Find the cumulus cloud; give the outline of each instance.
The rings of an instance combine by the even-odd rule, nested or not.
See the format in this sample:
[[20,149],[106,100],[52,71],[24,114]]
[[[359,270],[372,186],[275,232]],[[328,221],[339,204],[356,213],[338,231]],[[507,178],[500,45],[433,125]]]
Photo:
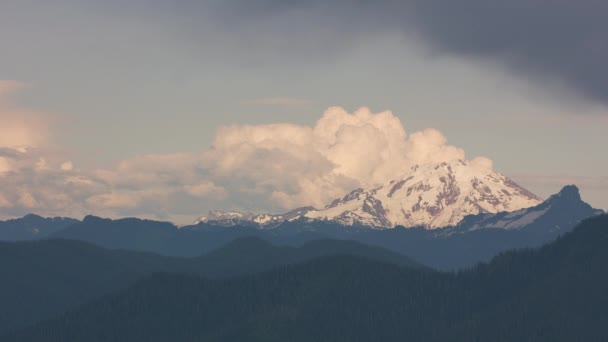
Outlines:
[[132,209],[136,208],[139,198],[138,194],[135,192],[113,192],[111,193],[101,194],[89,197],[86,202],[93,208],[106,209]]
[[60,165],[60,169],[63,171],[72,171],[74,168],[74,166],[72,162],[70,161],[65,161],[67,162],[64,162]]
[[29,148],[25,151],[15,149],[3,148],[4,153],[0,158],[0,194],[1,202],[0,217],[13,217],[32,212],[50,216],[61,215],[78,216],[88,211],[84,200],[90,196],[106,191],[106,185],[91,179],[85,174],[72,175],[61,168],[62,163],[62,157],[39,148]]
[[204,198],[209,197],[213,197],[223,199],[227,196],[226,190],[222,187],[217,185],[210,181],[204,181],[194,185],[188,185],[184,186],[185,191],[193,196],[198,197]]
[[0,175],[2,175],[12,171],[12,167],[10,159],[9,159],[5,157],[0,157]]
[[[356,188],[377,186],[402,176],[414,165],[464,159],[465,155],[462,149],[449,145],[446,138],[437,130],[429,129],[408,135],[401,120],[390,111],[374,113],[365,107],[350,113],[341,107],[332,107],[312,126],[288,124],[244,125],[225,126],[218,129],[212,147],[199,153],[182,153],[140,156],[122,161],[111,167],[95,170],[82,170],[60,156],[46,153],[42,149],[30,148],[24,151],[6,147],[0,151],[0,213],[6,216],[16,216],[32,211],[40,214],[78,216],[90,213],[107,216],[139,216],[171,219],[177,215],[194,217],[211,208],[278,212],[301,206],[322,207],[332,200]],[[490,172],[493,163],[485,158],[476,158],[470,163],[476,168]]]
[[[313,127],[285,124],[225,127],[219,130],[211,150],[204,153],[204,163],[207,174],[227,188],[229,194],[238,194],[242,198],[262,198],[270,201],[270,207],[286,209],[304,205],[323,206],[331,200],[355,188],[376,186],[402,176],[412,165],[465,159],[464,151],[447,143],[447,139],[438,130],[428,129],[408,136],[401,121],[391,112],[372,113],[368,108],[362,108],[350,114],[344,108],[334,107],[327,110]],[[491,170],[491,162],[486,159],[479,159],[476,163]]]
[[29,212],[36,212],[49,215],[77,215],[85,211],[82,200],[99,190],[100,187],[88,189],[69,183],[66,178],[66,173],[73,165],[61,160],[62,156],[48,148],[49,144],[49,127],[47,114],[29,109],[15,102],[13,95],[17,92],[28,87],[28,84],[16,81],[0,81],[0,218],[19,216]]

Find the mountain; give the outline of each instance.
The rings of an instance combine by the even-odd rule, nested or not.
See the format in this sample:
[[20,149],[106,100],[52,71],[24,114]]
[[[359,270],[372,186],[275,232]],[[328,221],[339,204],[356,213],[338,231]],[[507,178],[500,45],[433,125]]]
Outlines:
[[254,236],[262,237],[264,232],[256,228],[239,226],[225,227],[201,223],[195,226],[179,228],[171,223],[129,218],[114,220],[91,216],[86,216],[83,221],[51,235],[50,238],[76,240],[89,242],[105,248],[159,253],[166,256],[193,257],[207,253],[239,238]]
[[[104,247],[115,249],[121,249],[147,251],[170,255],[170,249],[176,235],[177,227],[171,223],[133,218],[128,218],[116,220],[105,219],[89,215],[84,218],[82,222],[68,227],[50,236],[51,238],[60,239],[70,239],[91,242]],[[203,252],[199,252],[194,255],[198,255]]]
[[414,166],[402,177],[381,186],[369,189],[357,189],[343,197],[335,200],[323,209],[301,208],[284,215],[259,215],[214,211],[196,221],[219,224],[227,226],[237,225],[247,225],[263,227],[272,226],[301,217],[311,220],[322,220],[338,222],[343,225],[356,225],[380,228],[392,228],[398,225],[406,227],[423,227],[431,229],[456,225],[466,216],[483,213],[509,212],[534,206],[540,203],[541,199],[503,175],[469,161],[457,160],[447,163],[418,165]]
[[449,341],[536,341],[608,341],[606,308],[608,304],[608,216],[603,215],[584,222],[572,232],[541,249],[515,251],[502,254],[489,263],[458,273],[442,273],[428,270],[410,269],[354,256],[333,256],[316,259],[264,273],[223,280],[209,280],[197,276],[158,274],[146,277],[125,291],[99,299],[56,318],[3,338],[3,342],[56,341],[263,341]]
[[482,213],[495,213],[505,211],[512,211],[537,205],[541,202],[540,198],[521,187],[503,175],[476,166],[471,162],[458,160],[449,163],[431,164],[415,166],[403,177],[373,189],[358,189],[340,199],[335,200],[323,210],[308,212],[305,216],[313,219],[332,220],[348,225],[356,224],[384,228],[391,228],[397,225],[408,227],[423,226],[427,228],[436,228],[456,225],[467,215]]
[[54,233],[80,222],[80,221],[74,219],[58,217],[52,218],[44,218],[40,216],[32,214],[28,214],[22,218],[4,221],[0,221],[0,241],[13,241],[28,240],[44,238]]
[[302,217],[307,213],[316,210],[314,207],[300,207],[284,214],[277,215],[267,214],[259,214],[243,213],[232,211],[225,211],[215,210],[211,211],[206,215],[200,217],[193,223],[196,225],[203,223],[219,226],[223,226],[228,227],[240,225],[243,226],[249,226],[261,228],[273,228],[286,221],[292,221]]
[[298,248],[290,247],[278,247],[257,238],[237,239],[221,248],[201,257],[191,258],[164,257],[157,254],[104,249],[84,242],[68,240],[47,240],[20,242],[0,242],[0,267],[5,275],[0,283],[0,302],[2,306],[0,313],[0,334],[46,319],[106,294],[126,288],[142,277],[157,272],[164,272],[197,274],[212,278],[228,277],[265,271],[284,265],[293,264],[328,255],[356,255],[393,264],[416,268],[424,267],[409,258],[393,252],[352,241],[321,240],[310,242]]
[[399,226],[393,229],[374,230],[362,227],[343,226],[332,221],[302,221],[286,222],[276,229],[277,234],[295,239],[327,237],[341,239],[351,239],[378,246],[409,255],[422,263],[441,270],[452,270],[471,267],[480,262],[487,261],[501,252],[511,249],[537,247],[554,240],[561,235],[570,231],[584,219],[601,214],[601,210],[593,208],[581,199],[578,189],[574,186],[566,186],[558,193],[539,205],[513,212],[503,212],[495,214],[468,215],[461,223],[455,226],[430,230],[422,227],[407,228]]
[[232,226],[254,222],[253,219],[255,215],[250,213],[244,213],[233,211],[228,211],[212,210],[206,215],[199,217],[194,223],[194,225],[198,225],[200,223],[211,223],[215,225],[222,226]]
[[577,224],[584,218],[602,214],[602,210],[592,208],[590,205],[582,201],[578,188],[573,185],[567,185],[560,192],[552,196],[544,202],[536,206],[519,210],[512,212],[503,212],[495,214],[486,214],[472,215],[465,218],[454,230],[459,232],[493,228],[511,230],[527,229],[528,230],[542,230],[554,232],[558,232],[569,229]]
[[431,230],[423,227],[399,227],[392,229],[373,229],[363,226],[351,226],[328,220],[311,220],[302,217],[282,222],[264,229],[252,224],[231,226],[217,225],[211,222],[178,228],[170,223],[136,219],[111,220],[89,216],[80,222],[50,236],[54,238],[82,240],[107,248],[152,252],[169,256],[192,257],[207,253],[239,238],[257,237],[279,245],[299,246],[308,241],[320,239],[352,240],[385,248],[398,253],[411,256],[424,264],[438,269],[449,270],[470,267],[481,261],[486,261],[503,251],[515,248],[535,247],[552,241],[562,234],[569,231],[583,219],[602,213],[582,201],[575,186],[569,186],[539,205],[517,211],[467,216],[461,223],[455,226]]

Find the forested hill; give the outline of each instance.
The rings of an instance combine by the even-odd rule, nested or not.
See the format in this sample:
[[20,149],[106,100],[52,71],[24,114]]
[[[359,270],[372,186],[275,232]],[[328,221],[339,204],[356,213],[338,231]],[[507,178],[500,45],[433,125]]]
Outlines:
[[126,289],[138,279],[156,272],[164,272],[196,274],[211,278],[217,278],[242,275],[265,271],[287,264],[292,264],[328,255],[357,255],[402,266],[423,267],[407,257],[379,248],[351,241],[323,240],[309,242],[298,248],[276,246],[255,237],[236,240],[213,252],[197,258],[176,258],[147,253],[106,249],[80,241],[58,240],[25,241],[12,243],[0,242],[0,268],[5,275],[0,282],[0,334],[30,325],[41,319],[48,319],[108,293]]
[[501,255],[488,264],[460,273],[441,273],[424,269],[410,269],[358,257],[338,256],[325,257],[259,274],[226,280],[209,280],[196,276],[158,274],[145,278],[124,292],[95,301],[63,316],[43,323],[2,340],[7,342],[22,341],[300,341],[511,341],[604,341],[608,340],[608,250],[608,216],[604,215],[585,221],[571,233],[540,249],[511,252]]

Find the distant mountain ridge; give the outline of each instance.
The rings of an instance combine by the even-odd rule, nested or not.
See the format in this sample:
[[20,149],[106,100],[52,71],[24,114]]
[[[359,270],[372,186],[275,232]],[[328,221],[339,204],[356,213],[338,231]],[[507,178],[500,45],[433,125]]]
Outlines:
[[[300,217],[260,229],[258,225],[244,222],[234,225],[222,225],[211,222],[178,228],[170,223],[131,218],[114,220],[90,216],[48,236],[52,238],[71,239],[85,241],[107,248],[151,252],[169,256],[192,257],[211,251],[239,238],[257,237],[279,245],[298,246],[309,241],[319,239],[333,239],[352,240],[381,247],[409,256],[431,267],[448,270],[469,267],[481,261],[486,261],[502,251],[515,248],[535,247],[551,241],[570,230],[582,220],[603,213],[582,201],[576,186],[567,186],[558,193],[539,205],[517,211],[488,214],[469,215],[457,225],[438,229],[426,229],[422,227],[397,227],[393,229],[374,229],[364,226],[352,226],[329,220],[311,220]],[[31,236],[33,240],[39,237]]]
[[205,223],[227,227],[239,225],[271,229],[286,221],[291,221],[303,217],[307,213],[316,210],[314,207],[301,207],[280,215],[264,214],[243,213],[235,211],[230,211],[212,210],[206,215],[200,217],[194,222],[194,226],[200,223]]
[[228,226],[238,224],[248,224],[264,228],[299,218],[314,220],[334,221],[344,225],[358,225],[379,228],[392,228],[398,225],[408,227],[424,227],[432,229],[456,225],[468,215],[513,211],[538,205],[542,200],[507,177],[488,168],[481,167],[470,161],[458,160],[436,164],[416,165],[403,176],[384,185],[370,189],[356,189],[345,196],[334,200],[323,209],[300,208],[284,215],[259,215],[230,212],[214,211],[196,221],[212,223]]
[[15,241],[37,239],[48,237],[48,236],[72,225],[80,222],[79,220],[61,217],[47,218],[32,214],[28,214],[21,218],[4,221],[0,221],[0,241]]

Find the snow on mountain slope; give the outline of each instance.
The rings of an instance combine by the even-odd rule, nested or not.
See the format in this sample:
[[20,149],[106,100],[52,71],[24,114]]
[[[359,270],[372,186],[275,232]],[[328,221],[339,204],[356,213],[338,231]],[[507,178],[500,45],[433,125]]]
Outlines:
[[312,207],[301,207],[293,210],[287,213],[278,215],[266,214],[259,214],[243,213],[232,211],[223,211],[215,210],[211,211],[206,215],[202,216],[195,221],[193,225],[197,225],[200,223],[207,223],[215,225],[228,227],[238,225],[254,225],[263,228],[271,228],[275,227],[281,223],[287,221],[291,221],[300,218],[305,214],[316,209]]
[[237,224],[241,221],[251,221],[254,215],[252,214],[246,214],[234,211],[226,211],[214,210],[205,215],[200,217],[193,223],[195,224],[212,222],[217,223],[222,223],[221,225],[229,226]]
[[430,229],[456,225],[466,216],[482,213],[494,213],[506,211],[513,211],[538,205],[542,200],[505,176],[491,170],[491,168],[468,161],[456,160],[456,161],[414,166],[403,177],[376,188],[367,190],[357,189],[340,199],[334,201],[324,209],[311,211],[305,214],[307,218],[317,220],[330,220],[349,225],[360,224],[380,228],[386,228],[402,225],[406,227],[423,226]]
[[536,226],[543,229],[548,229],[554,231],[559,231],[566,227],[571,227],[577,224],[582,219],[602,214],[603,210],[595,209],[581,199],[579,189],[573,185],[567,185],[560,192],[552,196],[544,202],[534,207],[522,209],[512,212],[503,212],[495,214],[486,214],[474,215],[467,217],[455,228],[459,232],[467,232],[487,228],[514,230],[523,229],[529,229]]

